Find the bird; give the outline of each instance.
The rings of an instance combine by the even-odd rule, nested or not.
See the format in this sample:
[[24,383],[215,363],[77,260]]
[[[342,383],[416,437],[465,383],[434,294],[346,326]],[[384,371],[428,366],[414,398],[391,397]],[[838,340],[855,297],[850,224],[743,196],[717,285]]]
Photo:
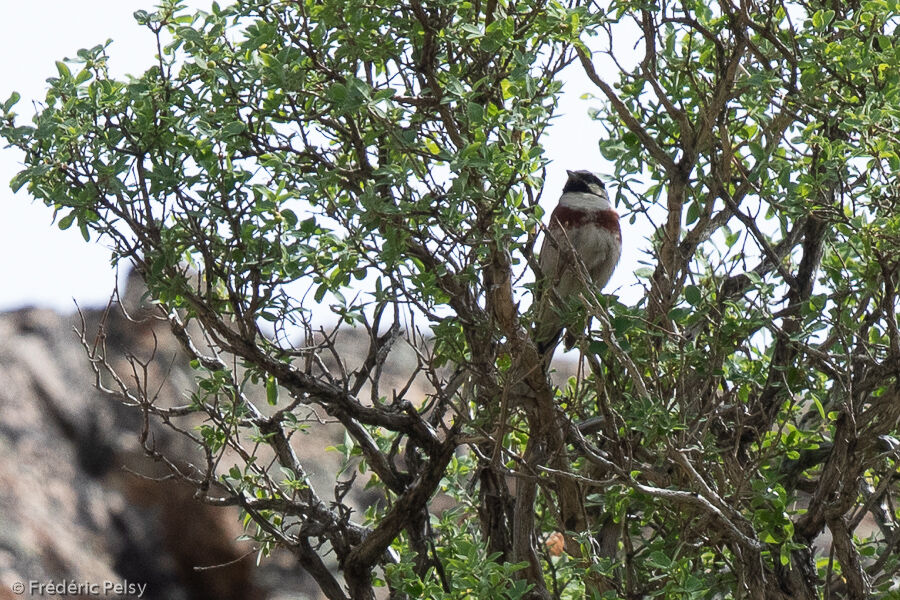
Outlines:
[[[581,293],[599,293],[608,282],[621,256],[622,240],[618,214],[613,209],[603,183],[596,173],[585,170],[567,171],[567,179],[557,206],[553,210],[540,251],[538,263],[542,279],[538,287],[538,305],[535,318],[534,340],[540,353],[549,359],[559,342],[564,326],[561,314],[565,314]],[[571,349],[577,337],[587,326],[587,322],[582,322],[578,331],[573,323],[567,328],[566,348]],[[579,274],[580,262],[587,271],[583,274]],[[583,289],[585,281],[590,289]]]

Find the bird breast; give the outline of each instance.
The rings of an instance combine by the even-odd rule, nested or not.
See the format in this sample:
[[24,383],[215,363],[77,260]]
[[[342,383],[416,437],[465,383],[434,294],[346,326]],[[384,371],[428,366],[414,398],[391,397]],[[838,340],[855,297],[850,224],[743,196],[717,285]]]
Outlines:
[[599,290],[608,282],[621,254],[621,233],[617,215],[613,209],[587,209],[560,204],[553,212],[547,235],[552,238],[544,241],[541,254],[541,267],[544,274],[556,282],[557,292],[562,296],[575,292],[578,287],[576,273],[569,260],[565,258],[567,245],[571,245],[571,249],[583,262],[594,285]]

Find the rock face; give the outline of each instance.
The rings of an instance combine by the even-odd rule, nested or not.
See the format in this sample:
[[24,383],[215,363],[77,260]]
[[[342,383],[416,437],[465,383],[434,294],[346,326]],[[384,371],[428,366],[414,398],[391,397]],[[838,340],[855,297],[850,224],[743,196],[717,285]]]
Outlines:
[[[97,391],[86,354],[74,329],[80,317],[29,308],[0,315],[0,600],[16,597],[23,584],[25,597],[52,597],[36,586],[51,583],[110,584],[128,582],[147,586],[142,598],[166,600],[265,599],[290,591],[291,598],[318,598],[316,591],[290,557],[275,555],[257,567],[253,543],[236,540],[242,534],[237,509],[220,509],[201,504],[193,499],[193,489],[170,481],[156,481],[135,475],[158,476],[165,472],[143,454],[138,441],[140,415]],[[193,378],[174,339],[159,322],[137,327],[110,311],[107,341],[110,356],[147,352],[158,339],[157,360],[150,366],[164,385],[160,396],[178,400],[193,386]],[[157,442],[186,461],[195,454],[193,449],[159,431]],[[103,311],[86,311],[87,331],[94,331]]]

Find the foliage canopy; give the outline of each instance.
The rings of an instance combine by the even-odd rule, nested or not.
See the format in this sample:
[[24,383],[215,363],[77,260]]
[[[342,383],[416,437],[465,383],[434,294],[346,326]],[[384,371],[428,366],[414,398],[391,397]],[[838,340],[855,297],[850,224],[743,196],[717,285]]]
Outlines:
[[[200,386],[187,407],[166,407],[110,370],[102,353],[90,354],[101,385],[112,385],[138,409],[191,436],[205,452],[206,464],[176,474],[195,483],[207,502],[239,505],[263,550],[287,547],[330,598],[371,598],[385,584],[393,597],[816,598],[885,598],[897,588],[900,530],[896,513],[900,354],[897,287],[900,274],[898,1],[608,2],[305,1],[242,0],[192,15],[170,0],[135,17],[159,38],[158,65],[124,82],[108,77],[105,45],[62,62],[33,124],[21,124],[6,101],[0,134],[26,158],[14,182],[57,211],[58,223],[109,243],[115,260],[133,263],[192,360]],[[580,342],[587,371],[562,385],[552,384],[533,342],[526,273],[534,271],[545,156],[540,144],[562,90],[560,72],[572,63],[590,76],[600,99],[595,113],[619,206],[651,231],[643,299],[631,307],[594,291],[581,299],[595,326]],[[337,483],[333,504],[312,487],[290,444],[315,423],[314,409],[345,427],[347,460],[365,477]],[[335,350],[335,335],[312,335],[313,306],[369,333],[369,352],[361,364],[345,364]],[[381,381],[384,362],[400,342],[416,351],[408,375],[431,386],[426,398]],[[617,53],[637,39],[640,59],[611,82],[596,72],[593,58]],[[348,488],[376,487],[385,500],[358,516],[343,503]],[[456,500],[453,510],[430,515],[429,504],[438,491]],[[338,573],[325,565],[328,552],[338,560]],[[197,429],[176,425],[201,415]]]

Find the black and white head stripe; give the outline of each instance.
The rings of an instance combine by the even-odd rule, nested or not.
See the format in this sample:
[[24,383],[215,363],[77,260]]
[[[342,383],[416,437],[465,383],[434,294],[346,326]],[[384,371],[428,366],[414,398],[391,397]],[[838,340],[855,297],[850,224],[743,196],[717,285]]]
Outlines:
[[581,170],[577,171],[567,171],[568,177],[567,181],[563,189],[563,193],[584,193],[605,196],[605,188],[602,182],[596,174],[586,170]]

